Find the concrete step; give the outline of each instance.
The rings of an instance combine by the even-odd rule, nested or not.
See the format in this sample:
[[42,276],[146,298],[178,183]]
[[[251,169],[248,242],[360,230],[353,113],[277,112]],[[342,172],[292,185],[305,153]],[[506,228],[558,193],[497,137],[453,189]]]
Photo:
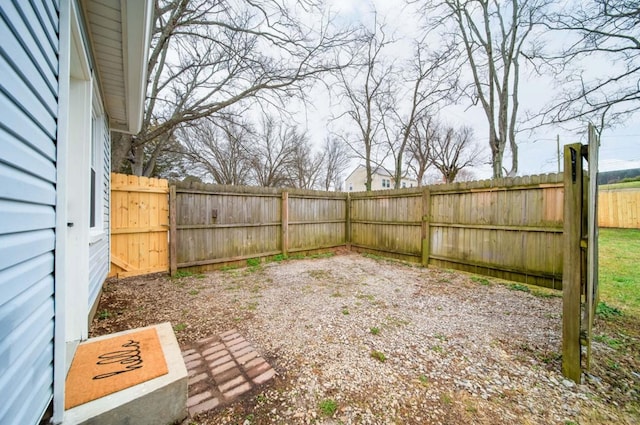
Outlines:
[[[85,424],[98,425],[125,424],[148,425],[173,424],[182,420],[187,417],[188,374],[177,341],[169,322],[145,328],[135,329],[91,339],[81,344],[88,344],[94,341],[107,340],[148,329],[155,328],[167,367],[168,373],[99,398],[71,408],[65,411],[64,420],[65,425]],[[127,366],[138,366],[138,362],[128,359],[119,365],[121,370],[125,370]],[[122,344],[118,343],[109,348],[108,353],[123,351]],[[141,349],[139,356],[144,360],[145,354]],[[86,380],[92,380],[94,376],[87,376]]]

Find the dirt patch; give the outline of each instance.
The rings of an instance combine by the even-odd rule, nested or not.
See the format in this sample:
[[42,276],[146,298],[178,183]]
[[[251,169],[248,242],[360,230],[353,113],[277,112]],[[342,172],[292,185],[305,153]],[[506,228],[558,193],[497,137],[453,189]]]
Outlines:
[[[638,423],[638,334],[625,334],[624,349],[612,349],[613,343],[603,337],[593,346],[597,362],[613,356],[611,368],[577,386],[560,375],[561,299],[544,293],[526,292],[522,287],[437,268],[428,269],[347,253],[331,258],[292,260],[171,279],[160,275],[108,281],[92,329],[93,336],[170,320],[183,347],[209,336],[236,328],[279,373],[271,384],[227,407],[189,420],[187,424],[389,424],[602,423]],[[597,333],[616,335],[619,330],[607,328]],[[622,377],[625,385],[612,385]]]

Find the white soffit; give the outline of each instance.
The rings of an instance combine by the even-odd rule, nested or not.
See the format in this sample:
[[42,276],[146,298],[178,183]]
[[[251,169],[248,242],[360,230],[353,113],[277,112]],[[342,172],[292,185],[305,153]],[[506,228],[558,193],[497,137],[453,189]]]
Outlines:
[[110,120],[111,130],[129,133],[137,133],[141,126],[144,107],[151,28],[153,20],[153,0],[85,0],[83,4],[86,15],[87,25],[103,97]]

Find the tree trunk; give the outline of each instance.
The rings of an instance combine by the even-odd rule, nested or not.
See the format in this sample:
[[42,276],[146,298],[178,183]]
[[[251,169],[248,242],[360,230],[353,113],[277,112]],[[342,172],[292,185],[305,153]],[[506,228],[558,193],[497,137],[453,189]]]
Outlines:
[[125,171],[129,154],[132,147],[132,135],[121,133],[111,132],[111,171],[119,173]]

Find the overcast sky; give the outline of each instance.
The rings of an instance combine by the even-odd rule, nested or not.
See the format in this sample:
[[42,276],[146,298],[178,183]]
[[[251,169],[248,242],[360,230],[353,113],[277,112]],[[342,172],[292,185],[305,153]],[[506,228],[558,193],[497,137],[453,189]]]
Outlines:
[[[401,0],[328,0],[329,4],[340,20],[347,22],[360,22],[372,27],[373,17],[372,11],[374,7],[378,14],[378,20],[384,20],[390,29],[394,30],[397,37],[406,39],[394,46],[393,55],[410,55],[411,49],[410,38],[417,33],[422,18]],[[519,175],[527,175],[553,172],[557,172],[556,139],[559,134],[561,145],[578,142],[586,143],[586,127],[583,131],[575,132],[557,127],[545,126],[532,133],[524,131],[518,135],[519,153]],[[599,171],[606,171],[631,168],[640,168],[640,118],[637,114],[626,122],[612,129],[606,129],[603,133],[601,141]],[[480,106],[470,106],[466,103],[449,107],[441,111],[441,119],[455,126],[470,125],[474,128],[476,141],[489,153],[487,124]],[[534,111],[550,100],[554,94],[553,81],[538,78],[528,75],[521,75],[520,108],[521,114],[528,110]],[[332,109],[335,115],[335,105],[332,107],[326,95],[319,94],[314,101],[315,110],[307,111],[306,119],[310,136],[315,143],[320,143],[327,133],[327,128],[334,124],[329,123]],[[491,167],[487,165],[473,170],[474,175],[478,178],[491,178]]]

